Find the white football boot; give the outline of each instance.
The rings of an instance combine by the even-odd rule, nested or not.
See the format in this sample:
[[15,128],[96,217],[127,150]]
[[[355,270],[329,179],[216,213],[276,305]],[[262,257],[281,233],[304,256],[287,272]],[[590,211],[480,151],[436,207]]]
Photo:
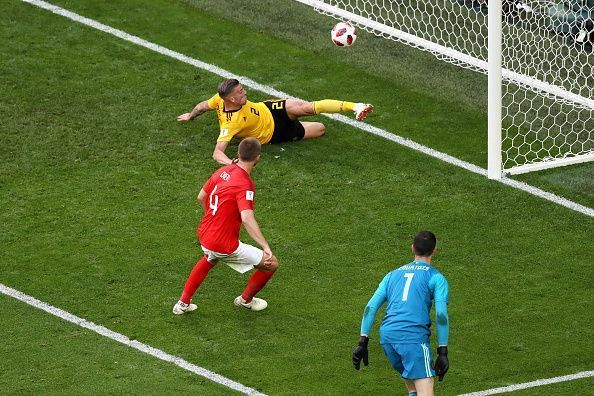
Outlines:
[[197,309],[197,305],[192,303],[188,304],[187,304],[180,300],[174,306],[172,312],[176,315],[180,315],[193,311]]
[[234,301],[234,304],[239,307],[240,306],[253,311],[260,311],[266,308],[268,304],[265,300],[258,298],[254,297],[251,299],[253,300],[248,303],[243,299],[240,294],[240,296],[236,297]]
[[373,109],[373,105],[369,104],[361,103],[357,103],[354,108],[354,110],[355,118],[360,121],[364,120],[367,116]]

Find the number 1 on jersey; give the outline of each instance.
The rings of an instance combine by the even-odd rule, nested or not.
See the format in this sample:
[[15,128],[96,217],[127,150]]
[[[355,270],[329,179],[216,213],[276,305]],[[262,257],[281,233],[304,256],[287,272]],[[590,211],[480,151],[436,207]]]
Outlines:
[[413,273],[406,273],[405,272],[404,277],[407,278],[404,288],[403,292],[402,301],[407,301],[410,285],[415,274]]

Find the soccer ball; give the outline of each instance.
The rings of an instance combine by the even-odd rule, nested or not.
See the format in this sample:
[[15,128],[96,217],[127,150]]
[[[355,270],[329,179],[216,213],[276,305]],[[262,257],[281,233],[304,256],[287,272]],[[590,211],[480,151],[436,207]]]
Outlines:
[[347,47],[352,45],[355,41],[357,36],[355,27],[348,22],[338,22],[333,28],[331,32],[331,37],[333,42],[338,46],[343,47]]

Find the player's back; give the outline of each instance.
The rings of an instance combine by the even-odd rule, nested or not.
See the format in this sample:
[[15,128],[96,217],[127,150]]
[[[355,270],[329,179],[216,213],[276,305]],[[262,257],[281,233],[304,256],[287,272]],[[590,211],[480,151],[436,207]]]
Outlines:
[[420,343],[429,341],[431,320],[429,314],[432,303],[436,281],[439,277],[444,278],[437,270],[421,260],[416,260],[389,273],[386,291],[387,301],[386,314],[380,330],[382,343]]
[[217,170],[206,183],[203,188],[207,195],[207,210],[198,229],[198,234],[201,244],[210,250],[220,253],[228,254],[237,249],[239,242],[239,234],[242,222],[241,217],[241,210],[248,209],[253,210],[255,188],[252,180],[247,172],[236,164],[231,164]]

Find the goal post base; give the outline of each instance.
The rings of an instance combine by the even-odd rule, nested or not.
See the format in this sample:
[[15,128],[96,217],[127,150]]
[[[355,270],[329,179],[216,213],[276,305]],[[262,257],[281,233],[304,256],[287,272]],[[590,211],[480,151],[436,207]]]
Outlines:
[[503,174],[508,175],[514,175],[558,167],[594,161],[594,152],[567,158],[556,159],[546,160],[546,159],[541,162],[523,165],[503,170]]

